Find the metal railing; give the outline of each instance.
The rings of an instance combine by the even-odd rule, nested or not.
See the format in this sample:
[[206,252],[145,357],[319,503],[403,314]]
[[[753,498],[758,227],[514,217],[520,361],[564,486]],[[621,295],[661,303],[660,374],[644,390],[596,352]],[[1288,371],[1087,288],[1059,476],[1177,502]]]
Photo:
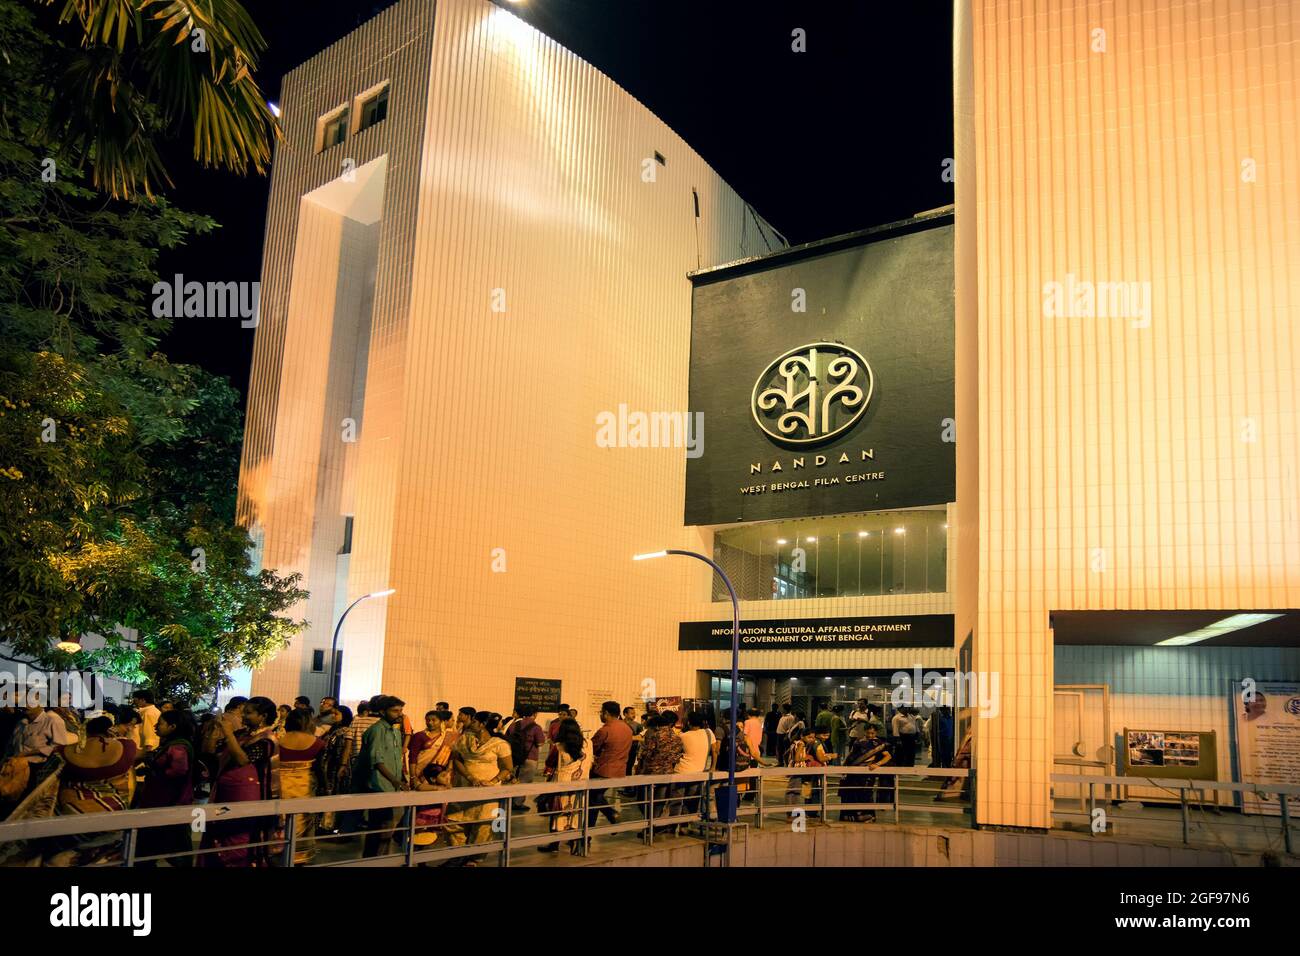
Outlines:
[[[1146,814],[1139,822],[1144,826],[1180,826],[1182,843],[1190,845],[1192,826],[1191,810],[1205,803],[1206,793],[1253,794],[1262,798],[1277,796],[1280,813],[1276,818],[1265,814],[1254,816],[1261,828],[1267,830],[1267,820],[1277,819],[1284,848],[1288,854],[1295,852],[1290,802],[1300,802],[1300,786],[1272,785],[1211,781],[1080,774],[1051,774],[1051,783],[1087,785],[1086,808],[1075,811],[1063,808],[1054,808],[1053,815],[1068,822],[1071,818],[1085,818],[1091,830],[1099,804],[1097,788],[1106,788],[1101,801],[1108,807],[1131,788],[1152,789],[1163,791],[1177,801],[1179,811],[1176,823],[1168,824],[1155,814]],[[1135,817],[1107,809],[1101,832],[1110,832],[1113,822],[1139,823]],[[1150,798],[1132,797],[1130,802],[1141,803]],[[1212,810],[1232,809],[1215,803]],[[1074,800],[1073,796],[1062,799]]]
[[[447,790],[338,795],[82,814],[0,824],[0,851],[17,842],[43,841],[48,849],[121,840],[110,861],[128,867],[165,860],[183,865],[219,863],[216,854],[257,850],[275,866],[395,866],[436,865],[497,854],[499,865],[510,866],[512,853],[527,849],[570,846],[574,855],[587,856],[591,838],[634,833],[649,847],[667,831],[686,827],[702,841],[706,865],[719,790],[726,787],[726,777],[714,772],[451,789]],[[737,772],[738,822],[760,828],[781,816],[788,821],[887,813],[894,822],[964,818],[969,826],[969,770],[913,767],[854,768],[850,767],[793,768],[769,767]],[[159,827],[187,827],[197,834],[215,826],[228,830],[235,821],[247,821],[248,842],[193,848],[186,852],[146,854],[138,853],[140,833]],[[317,823],[327,814],[343,822],[342,832],[309,831],[305,839],[298,834],[300,816]],[[348,827],[349,819],[366,813],[387,814],[389,823],[371,828]],[[443,820],[421,824],[420,810],[445,807]],[[521,813],[514,800],[534,801],[543,797],[542,809]],[[358,855],[357,838],[374,845],[372,855]],[[545,801],[564,799],[561,807]]]

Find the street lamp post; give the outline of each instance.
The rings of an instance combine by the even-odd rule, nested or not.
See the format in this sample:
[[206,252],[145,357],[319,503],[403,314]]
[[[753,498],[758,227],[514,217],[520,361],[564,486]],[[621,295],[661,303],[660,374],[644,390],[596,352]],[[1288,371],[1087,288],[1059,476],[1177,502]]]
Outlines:
[[708,564],[719,576],[727,587],[733,607],[732,658],[730,696],[730,757],[728,775],[727,797],[725,807],[719,808],[720,822],[731,824],[736,822],[738,802],[735,781],[737,737],[738,701],[739,611],[737,595],[731,582],[721,567],[713,560],[701,554],[688,550],[669,549],[661,551],[635,555],[633,560],[645,560],[671,555],[679,555],[691,557]]
[[382,590],[365,594],[360,597],[350,604],[341,616],[334,631],[331,648],[329,672],[330,678],[327,692],[327,696],[338,697],[339,689],[335,685],[336,681],[341,675],[336,674],[337,649],[339,638],[344,621],[350,611],[363,601],[370,598],[386,597],[396,592],[393,587]]

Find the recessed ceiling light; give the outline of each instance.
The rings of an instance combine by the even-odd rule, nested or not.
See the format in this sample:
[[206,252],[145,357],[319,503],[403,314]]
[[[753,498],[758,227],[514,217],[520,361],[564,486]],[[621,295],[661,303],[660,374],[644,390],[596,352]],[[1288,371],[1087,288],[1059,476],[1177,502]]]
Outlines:
[[781,538],[782,539],[777,539],[776,543],[778,546],[787,544],[788,543],[787,539]]
[[1156,646],[1180,646],[1192,644],[1235,631],[1253,626],[1283,616],[1279,614],[1243,613],[1229,616],[1197,630],[1156,642]]
[[860,531],[859,533],[859,537],[869,537],[870,533],[871,532],[865,531]]
[[896,527],[893,532],[897,535],[901,535],[905,533],[905,528],[901,527]]

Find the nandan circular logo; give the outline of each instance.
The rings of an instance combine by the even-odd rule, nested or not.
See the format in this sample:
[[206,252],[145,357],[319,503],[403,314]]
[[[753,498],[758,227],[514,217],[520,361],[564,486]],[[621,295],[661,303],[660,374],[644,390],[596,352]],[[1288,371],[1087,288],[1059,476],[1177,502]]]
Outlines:
[[853,349],[839,343],[815,342],[788,351],[774,359],[759,375],[752,392],[751,409],[755,422],[768,437],[779,443],[795,445],[811,445],[827,441],[849,430],[865,414],[874,386],[874,376],[865,358]]

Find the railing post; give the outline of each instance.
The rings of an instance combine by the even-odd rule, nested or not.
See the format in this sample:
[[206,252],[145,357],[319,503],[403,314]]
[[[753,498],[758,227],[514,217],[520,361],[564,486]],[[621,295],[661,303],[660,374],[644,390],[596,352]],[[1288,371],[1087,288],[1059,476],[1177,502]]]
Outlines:
[[901,775],[896,773],[892,775],[894,780],[893,791],[894,819],[894,823],[897,825],[901,823],[901,804],[900,800],[901,788]]
[[590,777],[584,781],[584,787],[581,792],[581,798],[579,802],[581,808],[580,831],[580,850],[583,857],[588,856],[588,826],[590,803]]
[[1092,820],[1095,819],[1095,789],[1093,783],[1088,783],[1088,804],[1089,826],[1091,831]]
[[404,820],[406,834],[405,845],[405,857],[404,866],[409,867],[413,866],[414,840],[416,828],[416,822],[418,815],[416,807],[412,806],[407,808]]
[[829,824],[827,805],[828,805],[829,775],[826,769],[822,768],[820,772],[822,783],[821,791],[820,812],[820,817],[823,824]]
[[284,827],[285,831],[285,847],[283,853],[282,866],[292,868],[294,864],[294,858],[296,851],[296,814],[290,813],[285,816]]
[[653,846],[654,842],[655,830],[654,822],[655,814],[655,784],[646,784],[646,796],[647,802],[645,814],[647,820],[646,843],[647,846]]
[[123,867],[134,868],[135,862],[136,848],[138,833],[137,829],[133,828],[125,831],[124,835],[123,850]]
[[1280,799],[1281,819],[1285,849],[1288,854],[1294,853],[1291,830],[1289,811],[1289,805],[1290,795],[1284,792],[1279,794]]
[[765,774],[763,769],[760,769],[756,784],[758,788],[758,793],[756,802],[757,810],[757,828],[762,829],[763,825],[764,805],[764,786]]
[[508,868],[509,864],[510,840],[513,815],[513,797],[505,798],[505,827],[503,837],[501,853],[501,866]]
[[1180,802],[1182,822],[1183,838],[1183,844],[1189,844],[1189,812],[1187,796],[1187,787],[1183,786],[1180,790]]

